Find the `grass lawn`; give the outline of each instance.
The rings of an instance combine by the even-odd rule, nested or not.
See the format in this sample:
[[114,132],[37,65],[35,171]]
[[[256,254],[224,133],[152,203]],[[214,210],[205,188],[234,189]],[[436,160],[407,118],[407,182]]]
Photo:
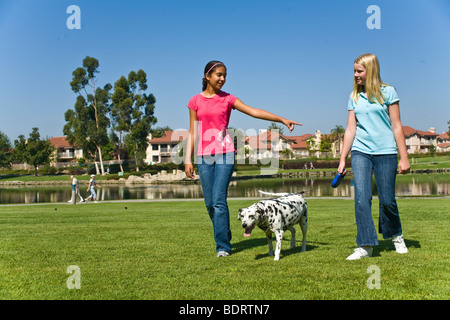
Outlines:
[[[381,240],[373,258],[354,261],[344,260],[355,248],[355,226],[352,200],[309,199],[308,203],[309,211],[307,252],[300,252],[300,248],[289,249],[290,232],[285,233],[280,262],[267,255],[268,249],[264,233],[257,228],[247,240],[237,218],[238,209],[252,204],[254,200],[229,200],[233,238],[233,254],[226,258],[216,258],[211,224],[202,201],[157,202],[91,203],[74,206],[65,204],[0,207],[0,299],[251,299],[272,300],[313,299],[449,299],[450,264],[449,259],[450,201],[446,199],[399,199],[399,203],[406,243],[410,252],[405,255],[397,254],[390,240]],[[68,290],[67,281],[71,275],[66,272],[70,265],[79,266],[81,274],[81,289]],[[367,281],[371,275],[366,270],[374,264],[380,271],[380,289],[368,289]],[[301,245],[301,230],[297,227],[297,244]],[[378,208],[378,202],[374,199],[373,207]],[[374,216],[377,221],[378,210],[374,210]]]
[[432,169],[440,169],[449,168],[450,164],[450,156],[444,155],[446,156],[438,155],[439,156],[429,157],[419,157],[414,158],[414,163],[410,157],[411,169],[417,170]]

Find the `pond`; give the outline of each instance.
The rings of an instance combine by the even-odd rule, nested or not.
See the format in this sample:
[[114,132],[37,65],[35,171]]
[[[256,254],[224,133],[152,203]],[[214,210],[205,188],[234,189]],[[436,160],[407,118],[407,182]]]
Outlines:
[[[270,192],[295,192],[306,191],[305,197],[350,197],[352,192],[351,177],[347,177],[337,189],[331,188],[332,177],[313,178],[276,178],[243,180],[231,181],[229,189],[229,197],[259,197],[258,190]],[[170,199],[187,199],[203,197],[200,184],[194,183],[190,184],[164,184],[126,186],[122,185],[105,185],[101,188],[97,188],[98,200],[116,200],[145,199],[149,200]],[[396,191],[397,196],[450,196],[450,174],[424,174],[422,175],[413,175],[397,176]],[[27,203],[48,203],[67,202],[71,196],[70,181],[66,187],[14,187],[6,188],[0,187],[0,204]],[[83,198],[89,194],[82,185],[81,191]],[[373,194],[376,195],[376,186],[373,182]],[[97,182],[101,185],[101,181]]]

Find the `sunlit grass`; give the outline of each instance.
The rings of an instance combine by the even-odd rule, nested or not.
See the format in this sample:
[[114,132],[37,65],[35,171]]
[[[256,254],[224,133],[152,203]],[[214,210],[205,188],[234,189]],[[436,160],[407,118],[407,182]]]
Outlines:
[[[0,299],[263,299],[448,299],[448,285],[450,278],[449,251],[449,222],[450,202],[446,199],[402,199],[398,201],[409,254],[397,255],[390,240],[380,240],[380,245],[374,252],[374,258],[352,261],[345,260],[355,246],[355,226],[352,200],[320,200],[312,199],[308,201],[309,208],[307,252],[300,252],[300,248],[289,249],[290,232],[285,234],[280,262],[268,256],[268,248],[264,233],[256,228],[249,239],[243,237],[243,231],[237,218],[237,209],[253,204],[253,200],[230,200],[233,253],[229,258],[216,258],[211,222],[201,201],[131,203],[107,203],[74,205],[49,205],[6,207],[0,208]],[[66,272],[69,265],[78,265],[81,272],[81,289],[68,290],[66,282],[69,276]],[[381,289],[369,289],[366,284],[369,276],[367,267],[377,265],[381,271]],[[297,227],[297,245],[301,244],[301,231]],[[375,199],[372,207],[377,208],[379,203]],[[375,209],[375,222],[378,214]]]

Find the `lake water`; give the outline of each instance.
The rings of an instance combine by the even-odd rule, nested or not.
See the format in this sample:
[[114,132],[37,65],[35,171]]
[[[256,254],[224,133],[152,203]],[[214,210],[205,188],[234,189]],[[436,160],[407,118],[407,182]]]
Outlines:
[[[316,197],[320,196],[335,197],[350,197],[352,192],[351,177],[347,177],[337,189],[331,188],[332,177],[323,177],[319,178],[284,178],[256,179],[232,181],[229,188],[229,197],[259,197],[258,190],[270,192],[293,192],[306,191],[305,197]],[[195,184],[141,185],[129,186],[119,185],[114,186],[106,185],[97,189],[98,200],[114,200],[145,199],[149,200],[202,198],[203,196],[200,184]],[[415,175],[397,176],[396,191],[397,196],[450,196],[450,174],[425,174],[423,175]],[[28,187],[0,188],[0,204],[25,203],[48,203],[67,202],[71,197],[70,181],[66,187],[54,187],[50,188],[40,187]],[[81,192],[84,198],[89,194],[82,185]],[[376,187],[374,182],[373,187],[373,194],[376,195]]]

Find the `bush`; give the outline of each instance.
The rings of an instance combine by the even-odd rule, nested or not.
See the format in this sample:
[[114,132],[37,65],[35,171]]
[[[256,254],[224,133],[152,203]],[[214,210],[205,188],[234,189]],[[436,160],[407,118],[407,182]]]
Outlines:
[[120,165],[118,164],[112,164],[110,165],[109,166],[109,173],[111,174],[115,174],[119,172],[120,172]]
[[46,175],[53,175],[57,173],[59,171],[53,166],[49,166],[51,165],[46,164],[43,168],[39,170],[40,173]]

